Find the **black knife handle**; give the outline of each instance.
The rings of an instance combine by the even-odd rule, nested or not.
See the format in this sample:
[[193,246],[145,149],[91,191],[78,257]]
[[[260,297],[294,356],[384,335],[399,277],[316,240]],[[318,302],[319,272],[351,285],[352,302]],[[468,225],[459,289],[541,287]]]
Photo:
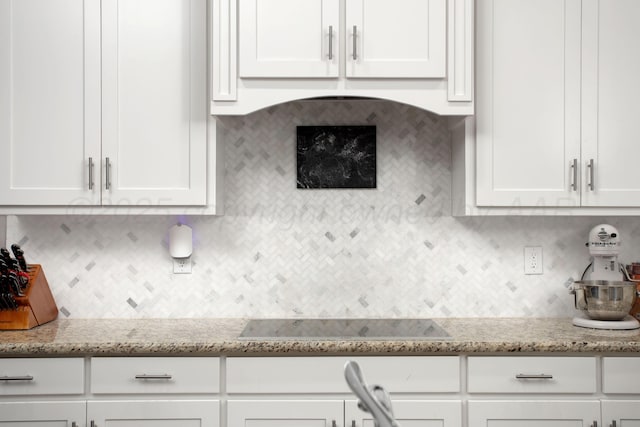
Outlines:
[[24,292],[23,294],[22,289],[18,276],[14,272],[10,272],[9,277],[9,283],[12,289],[15,296],[24,296]]
[[8,301],[8,295],[10,294],[4,293],[0,293],[0,310],[7,310],[11,308],[11,307]]
[[6,248],[0,248],[0,254],[4,260],[9,266],[11,262],[11,256],[9,252]]
[[28,267],[25,258],[22,256],[18,256],[17,259],[19,265],[22,271],[27,272],[28,272]]
[[24,256],[24,252],[18,244],[14,244],[10,247],[15,257],[18,261],[20,267],[23,271],[27,272],[27,264]]
[[5,259],[0,259],[0,274],[7,276],[9,273],[9,268],[7,264],[4,260]]
[[7,294],[7,295],[6,299],[10,309],[15,310],[19,309],[18,308],[18,305],[16,301],[14,296],[11,294]]
[[17,251],[21,251],[21,247],[17,244],[12,244],[11,247],[11,249],[14,255],[17,259],[17,255],[16,253]]

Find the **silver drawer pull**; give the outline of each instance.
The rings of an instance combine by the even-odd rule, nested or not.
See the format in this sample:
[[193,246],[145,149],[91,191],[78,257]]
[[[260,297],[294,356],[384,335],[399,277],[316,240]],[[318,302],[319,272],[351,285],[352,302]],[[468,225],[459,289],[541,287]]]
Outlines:
[[170,380],[172,379],[172,375],[164,374],[157,375],[141,374],[137,374],[139,375],[135,375],[135,379],[142,380]]
[[571,183],[570,187],[572,191],[577,191],[577,180],[578,180],[577,176],[578,160],[574,158],[571,164],[571,172],[572,170],[571,177]]
[[553,379],[553,375],[545,374],[517,374],[515,379]]
[[30,375],[25,375],[23,376],[4,376],[0,377],[0,381],[33,381],[34,377]]
[[94,165],[93,158],[89,157],[88,161],[88,165],[89,169],[88,168],[89,173],[88,188],[89,190],[93,190],[94,184]]
[[105,163],[105,179],[106,183],[105,184],[105,189],[110,191],[111,187],[111,165],[110,158],[106,156]]
[[333,60],[333,26],[329,26],[329,31],[328,38],[329,36],[328,45],[328,58],[329,60]]
[[357,26],[354,25],[353,28],[353,39],[352,54],[352,58],[354,61],[357,60],[358,55],[357,54]]

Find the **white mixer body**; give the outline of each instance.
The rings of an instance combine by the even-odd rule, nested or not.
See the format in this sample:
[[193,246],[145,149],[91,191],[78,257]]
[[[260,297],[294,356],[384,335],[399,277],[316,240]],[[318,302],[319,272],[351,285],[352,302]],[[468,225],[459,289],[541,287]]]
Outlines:
[[592,257],[592,267],[590,277],[591,280],[623,280],[622,275],[618,261],[618,255],[620,251],[621,241],[619,234],[616,228],[608,224],[600,224],[592,228],[589,234],[589,240],[587,244],[589,248],[589,252]]
[[616,256],[619,254],[621,241],[619,234],[616,228],[608,224],[601,224],[592,228],[589,234],[589,239],[588,243],[589,249],[589,253],[593,256]]

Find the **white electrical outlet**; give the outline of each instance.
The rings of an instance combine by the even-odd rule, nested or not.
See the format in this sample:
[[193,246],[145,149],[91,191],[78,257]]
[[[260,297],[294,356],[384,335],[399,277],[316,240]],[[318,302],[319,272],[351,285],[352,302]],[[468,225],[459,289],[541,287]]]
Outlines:
[[541,246],[534,246],[530,247],[524,247],[524,275],[538,275],[543,274],[543,255]]
[[192,270],[191,257],[185,258],[173,258],[173,274],[191,274]]

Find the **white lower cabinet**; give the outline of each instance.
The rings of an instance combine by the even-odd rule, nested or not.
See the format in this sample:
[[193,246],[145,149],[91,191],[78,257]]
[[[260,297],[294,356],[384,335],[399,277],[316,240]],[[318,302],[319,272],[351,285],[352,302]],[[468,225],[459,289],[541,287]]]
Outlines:
[[[374,422],[371,414],[358,409],[356,400],[266,400],[230,400],[227,405],[228,411],[228,427],[241,427],[249,425],[256,427],[290,426],[301,427],[374,427]],[[458,400],[412,400],[394,399],[392,405],[395,418],[403,427],[437,427],[462,427],[462,403]]]
[[343,368],[346,360],[357,360],[367,383],[381,385],[390,393],[394,415],[403,427],[462,427],[462,402],[459,398],[460,386],[460,359],[456,356],[404,356],[397,357],[227,357],[227,390],[229,397],[227,408],[227,427],[373,427],[373,420],[370,414],[359,409],[354,395],[348,387],[343,374]]
[[90,390],[94,399],[87,403],[87,423],[92,427],[110,427],[153,426],[161,425],[167,427],[220,427],[220,401],[212,397],[219,391],[219,359],[212,357],[93,357],[91,361],[91,371]]
[[356,398],[346,384],[342,371],[346,360],[358,361],[368,385],[381,384],[390,394],[394,416],[403,427],[640,427],[640,357],[598,356],[493,356],[252,357],[104,357],[82,358],[0,358],[0,427],[356,427],[375,427],[371,415],[359,409]]
[[219,389],[219,359],[207,357],[95,357],[91,359],[91,393],[101,395],[128,394],[154,394],[217,393]]
[[82,395],[84,391],[84,360],[80,358],[9,358],[0,360],[0,396],[37,396],[54,395],[58,396],[69,395]]
[[533,426],[554,427],[598,427],[600,418],[600,402],[596,400],[574,401],[561,400],[547,401],[530,401],[500,400],[482,401],[470,400],[468,404],[468,427],[529,427]]
[[596,380],[597,370],[595,357],[523,357],[475,356],[468,358],[468,392],[473,393],[564,394],[573,393],[584,394],[597,392]]
[[[602,383],[603,393],[609,397],[613,397],[617,395],[623,395],[625,400],[612,400],[608,399],[602,400],[602,425],[613,427],[640,427],[640,357],[604,357],[602,365]],[[635,401],[628,397],[636,397]]]
[[85,377],[84,376],[84,360],[80,358],[8,358],[0,360],[0,427],[79,427],[85,425],[86,415],[86,400],[72,400],[72,398],[83,399]]
[[[462,426],[462,402],[459,400],[447,400],[433,399],[413,400],[393,399],[392,405],[394,416],[402,427],[457,427]],[[374,422],[371,414],[360,410],[357,405],[357,400],[349,400],[345,402],[345,427],[374,427]]]
[[227,404],[227,427],[241,427],[245,426],[258,427],[330,427],[343,427],[343,408],[344,404],[342,400],[264,400],[229,400]]
[[161,426],[168,427],[220,427],[219,400],[130,400],[108,401],[82,401],[56,401],[6,402],[0,403],[0,427],[81,427],[85,426],[100,427]]
[[[597,390],[597,367],[595,357],[571,357],[473,356],[468,358],[468,391],[473,395],[468,404],[468,427],[527,427],[535,425],[549,427],[597,427],[600,423],[600,401],[591,397]],[[549,400],[550,396],[559,396],[558,400]]]
[[640,427],[640,400],[603,400],[601,409],[602,411],[602,425],[612,427]]
[[41,401],[39,402],[8,402],[0,403],[0,426],[5,427],[77,427],[83,426],[86,418],[86,401]]
[[640,357],[604,357],[602,365],[603,377],[602,389],[605,394],[631,394],[640,395]]
[[148,427],[160,425],[166,427],[219,427],[219,400],[159,400],[149,401],[123,400],[121,401],[90,401],[87,405],[87,416],[88,424],[93,427],[130,427],[135,426]]

